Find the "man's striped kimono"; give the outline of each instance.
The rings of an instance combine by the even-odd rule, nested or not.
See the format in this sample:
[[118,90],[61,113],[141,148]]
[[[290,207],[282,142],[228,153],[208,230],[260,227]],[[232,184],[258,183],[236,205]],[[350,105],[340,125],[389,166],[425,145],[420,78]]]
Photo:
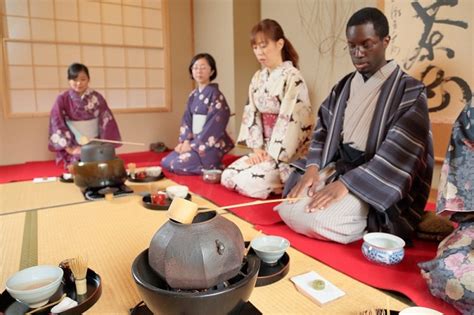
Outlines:
[[[411,238],[423,212],[430,190],[433,168],[433,157],[432,138],[425,89],[423,84],[406,74],[397,66],[381,87],[369,131],[365,153],[365,163],[338,177],[348,189],[349,193],[369,205],[367,223],[368,231],[383,231],[398,235],[407,240]],[[346,103],[349,97],[351,81],[356,72],[346,76],[334,86],[329,96],[323,103],[318,113],[318,122],[313,134],[310,150],[305,160],[295,161],[294,166],[303,170],[311,165],[317,165],[320,170],[335,160],[342,140],[343,125]],[[340,241],[337,236],[328,238],[336,241],[345,242],[356,240],[343,236]],[[296,218],[285,218],[280,211],[283,220],[291,226],[291,221]],[[289,180],[288,185],[295,184],[294,180]],[[337,227],[329,227],[328,230],[337,230]],[[284,189],[289,192],[290,187]],[[303,233],[311,236],[311,233]]]

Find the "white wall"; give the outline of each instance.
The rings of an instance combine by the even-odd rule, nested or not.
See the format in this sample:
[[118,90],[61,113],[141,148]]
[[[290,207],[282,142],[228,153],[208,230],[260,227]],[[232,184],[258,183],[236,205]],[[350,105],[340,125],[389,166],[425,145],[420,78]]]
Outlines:
[[[234,63],[233,14],[233,0],[193,0],[194,18],[194,49],[196,54],[206,52],[212,55],[216,61],[218,71],[218,75],[215,81],[224,95],[231,109],[231,113],[235,111],[234,70]],[[231,119],[228,126],[229,133],[234,137],[234,121]]]
[[261,0],[261,13],[262,19],[269,18],[276,20],[282,27],[286,36],[294,46],[300,57],[300,69],[310,90],[310,96],[313,108],[317,109],[325,98],[334,84],[346,74],[354,70],[348,52],[344,49],[346,45],[345,26],[350,16],[358,9],[367,6],[376,6],[376,0],[296,0],[292,1],[284,0]]

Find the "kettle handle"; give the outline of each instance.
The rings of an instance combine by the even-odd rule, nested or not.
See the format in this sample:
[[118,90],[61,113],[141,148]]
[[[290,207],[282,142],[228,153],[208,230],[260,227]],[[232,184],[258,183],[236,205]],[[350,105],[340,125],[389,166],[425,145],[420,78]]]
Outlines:
[[225,248],[224,244],[221,241],[217,239],[215,240],[216,246],[216,248],[219,255],[223,255]]

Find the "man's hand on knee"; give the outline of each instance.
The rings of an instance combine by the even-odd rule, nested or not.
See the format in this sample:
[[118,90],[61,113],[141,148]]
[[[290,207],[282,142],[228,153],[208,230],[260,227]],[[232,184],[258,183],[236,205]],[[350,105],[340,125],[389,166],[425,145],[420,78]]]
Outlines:
[[345,197],[349,192],[347,188],[341,181],[337,180],[329,184],[314,194],[312,199],[306,208],[306,212],[314,212],[318,210],[323,210],[325,209],[334,203],[339,201]]
[[308,191],[308,195],[311,196],[310,192],[312,187],[313,186],[319,182],[319,170],[317,166],[311,166],[307,168],[305,173],[293,188],[290,192],[287,197],[290,198],[295,198],[300,197],[303,192],[307,189],[309,189]]

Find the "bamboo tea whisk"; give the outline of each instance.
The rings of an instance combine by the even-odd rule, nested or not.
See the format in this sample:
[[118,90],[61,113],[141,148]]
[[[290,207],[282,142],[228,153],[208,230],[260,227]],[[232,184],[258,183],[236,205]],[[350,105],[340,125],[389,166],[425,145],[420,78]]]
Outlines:
[[73,274],[75,279],[76,291],[77,295],[82,295],[86,293],[87,291],[87,282],[86,278],[88,266],[88,262],[86,258],[79,256],[76,257],[69,260],[69,266]]

